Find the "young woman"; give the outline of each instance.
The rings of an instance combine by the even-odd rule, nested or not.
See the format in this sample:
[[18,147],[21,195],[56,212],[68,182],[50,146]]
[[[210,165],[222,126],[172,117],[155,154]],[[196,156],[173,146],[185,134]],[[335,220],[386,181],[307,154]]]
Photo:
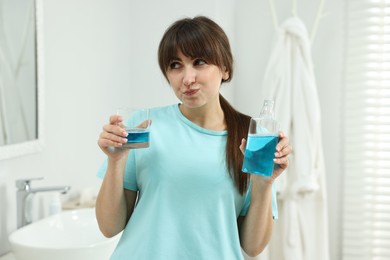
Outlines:
[[267,178],[257,175],[243,173],[241,170],[250,117],[235,110],[220,94],[221,83],[231,81],[233,74],[233,60],[228,39],[223,30],[214,22],[208,18],[202,16],[178,20],[167,29],[160,43],[158,54],[158,59],[161,70],[181,103],[152,109],[152,125],[150,147],[145,149],[121,149],[122,144],[126,142],[126,133],[119,125],[123,119],[119,116],[113,115],[104,127],[98,141],[99,146],[108,157],[98,174],[103,180],[96,204],[96,213],[100,229],[105,236],[111,237],[125,230],[111,259],[181,259],[216,259],[230,260],[243,259],[241,248],[251,256],[259,255],[271,238],[273,220],[272,197],[272,186],[274,181],[288,165],[288,154],[293,150],[288,144],[288,138],[281,133],[275,156],[275,166],[272,177]]

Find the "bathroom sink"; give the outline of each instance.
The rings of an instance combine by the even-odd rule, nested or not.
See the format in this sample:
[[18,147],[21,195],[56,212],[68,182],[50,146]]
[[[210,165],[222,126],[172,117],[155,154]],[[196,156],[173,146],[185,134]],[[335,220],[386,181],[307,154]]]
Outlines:
[[23,227],[13,232],[9,237],[12,250],[14,255],[17,260],[62,260],[101,259],[108,260],[119,240],[121,233],[111,238],[107,238],[102,235],[99,229],[95,215],[95,211],[92,207],[87,209],[80,209],[72,211],[64,211],[60,213],[35,222],[29,225]]

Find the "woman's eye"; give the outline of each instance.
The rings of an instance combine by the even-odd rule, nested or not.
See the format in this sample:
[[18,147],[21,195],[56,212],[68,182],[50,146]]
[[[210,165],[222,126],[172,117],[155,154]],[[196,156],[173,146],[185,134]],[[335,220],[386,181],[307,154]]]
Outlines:
[[169,64],[169,68],[171,69],[175,69],[179,68],[180,64],[179,62],[172,62]]
[[194,61],[194,65],[203,65],[208,63],[204,60],[202,59],[195,59]]

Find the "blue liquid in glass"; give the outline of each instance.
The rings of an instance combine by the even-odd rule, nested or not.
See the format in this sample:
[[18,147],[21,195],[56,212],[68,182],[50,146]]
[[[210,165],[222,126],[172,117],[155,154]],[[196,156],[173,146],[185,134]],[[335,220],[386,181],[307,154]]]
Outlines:
[[132,130],[127,130],[128,135],[127,138],[127,143],[136,143],[149,142],[149,131],[142,130],[136,129],[138,130],[130,129]]
[[136,148],[141,148],[148,147],[149,145],[149,134],[150,134],[149,130],[141,129],[127,129],[126,131],[128,134],[127,139],[127,143],[125,146],[125,147]]
[[276,146],[278,141],[278,136],[267,136],[249,135],[244,156],[244,160],[242,170],[244,172],[266,176],[271,176],[274,167],[274,163],[273,161],[276,150]]

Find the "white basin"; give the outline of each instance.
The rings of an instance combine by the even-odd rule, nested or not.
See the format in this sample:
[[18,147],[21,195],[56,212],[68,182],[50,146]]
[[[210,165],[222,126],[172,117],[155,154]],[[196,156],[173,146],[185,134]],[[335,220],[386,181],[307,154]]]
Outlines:
[[98,227],[94,209],[80,209],[72,211],[65,211],[38,221],[14,231],[9,237],[13,254],[17,260],[70,260],[79,260],[92,259],[96,260],[100,259],[105,260],[109,259],[119,240],[121,233],[111,238],[107,238],[102,235]]

